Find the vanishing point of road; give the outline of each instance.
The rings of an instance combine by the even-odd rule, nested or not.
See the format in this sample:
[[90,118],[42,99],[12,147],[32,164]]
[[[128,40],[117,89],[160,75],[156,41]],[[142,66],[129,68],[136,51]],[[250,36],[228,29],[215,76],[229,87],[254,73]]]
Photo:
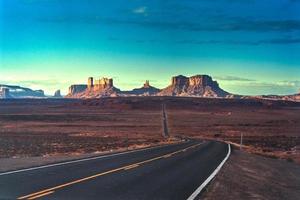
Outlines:
[[230,150],[228,145],[223,143],[210,141],[196,141],[192,140],[184,143],[163,146],[128,152],[95,157],[91,158],[28,169],[9,172],[4,173],[0,173],[0,199],[8,200],[11,199],[51,199],[66,200],[70,199],[75,200],[94,200],[102,199],[109,200],[128,199],[132,200],[137,199],[141,200],[165,199],[180,200],[187,199],[198,189],[201,184],[205,182],[224,160]]

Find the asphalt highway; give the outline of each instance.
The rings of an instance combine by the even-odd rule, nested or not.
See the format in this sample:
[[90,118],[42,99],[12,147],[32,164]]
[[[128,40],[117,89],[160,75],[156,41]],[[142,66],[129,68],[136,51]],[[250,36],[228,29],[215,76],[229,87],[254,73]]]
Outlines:
[[164,146],[137,151],[113,155],[103,156],[76,162],[64,163],[58,165],[7,173],[0,173],[0,199],[6,200],[13,199],[57,199],[61,200],[68,199],[76,200],[103,199],[127,199],[131,200],[138,199],[170,199],[174,200],[179,199],[187,199],[213,172],[224,159],[228,151],[228,145],[223,143],[208,141],[189,141],[181,144]]

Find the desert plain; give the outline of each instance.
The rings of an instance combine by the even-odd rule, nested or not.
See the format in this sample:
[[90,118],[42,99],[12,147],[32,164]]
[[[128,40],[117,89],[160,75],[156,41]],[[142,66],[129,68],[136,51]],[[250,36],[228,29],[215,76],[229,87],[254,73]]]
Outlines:
[[241,134],[243,134],[243,148],[254,153],[276,158],[283,158],[292,161],[299,162],[300,132],[300,103],[287,101],[278,101],[258,99],[226,99],[171,97],[117,97],[113,98],[89,99],[13,99],[0,101],[0,158],[23,157],[79,154],[110,151],[120,148],[130,148],[158,144],[167,140],[162,135],[162,104],[166,104],[166,110],[170,135],[175,139],[190,138],[195,138],[219,140],[230,142],[236,145],[240,143]]
[[[209,200],[221,200],[225,195],[229,199],[294,199],[299,196],[300,152],[300,103],[289,101],[254,99],[195,98],[189,97],[110,97],[112,98],[89,99],[12,99],[0,100],[0,172],[18,169],[99,155],[114,152],[130,150],[152,146],[179,142],[188,139],[215,140],[224,141],[232,144],[232,153],[228,161],[216,178],[204,191],[203,198]],[[164,104],[167,116],[168,131],[171,138],[163,138],[163,115],[162,108]],[[241,135],[243,135],[242,151],[239,151]]]

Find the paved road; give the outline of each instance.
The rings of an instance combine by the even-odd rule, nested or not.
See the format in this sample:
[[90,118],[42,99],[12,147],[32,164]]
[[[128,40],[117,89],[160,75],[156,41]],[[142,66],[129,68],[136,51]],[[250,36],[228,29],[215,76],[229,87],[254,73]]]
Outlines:
[[122,154],[105,157],[51,167],[8,174],[0,174],[0,199],[6,200],[19,198],[24,199],[82,199],[86,200],[91,199],[128,199],[132,200],[137,199],[187,199],[207,178],[216,168],[225,157],[228,151],[228,145],[216,142],[209,142],[189,141],[189,142]]
[[163,137],[168,138],[169,136],[168,126],[167,121],[167,115],[165,109],[165,103],[163,103],[162,106],[162,115],[163,125],[162,123],[163,127]]

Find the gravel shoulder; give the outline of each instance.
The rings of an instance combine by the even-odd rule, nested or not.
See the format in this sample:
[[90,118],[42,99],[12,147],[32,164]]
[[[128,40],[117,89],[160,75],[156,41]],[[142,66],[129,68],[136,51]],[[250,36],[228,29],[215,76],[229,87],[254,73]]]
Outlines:
[[234,150],[230,158],[212,183],[208,186],[201,199],[210,200],[220,200],[225,198],[228,199],[265,199],[280,200],[284,199],[287,200],[292,199],[290,200],[298,199],[300,195],[300,165],[285,160],[268,158],[244,152],[238,150]]

